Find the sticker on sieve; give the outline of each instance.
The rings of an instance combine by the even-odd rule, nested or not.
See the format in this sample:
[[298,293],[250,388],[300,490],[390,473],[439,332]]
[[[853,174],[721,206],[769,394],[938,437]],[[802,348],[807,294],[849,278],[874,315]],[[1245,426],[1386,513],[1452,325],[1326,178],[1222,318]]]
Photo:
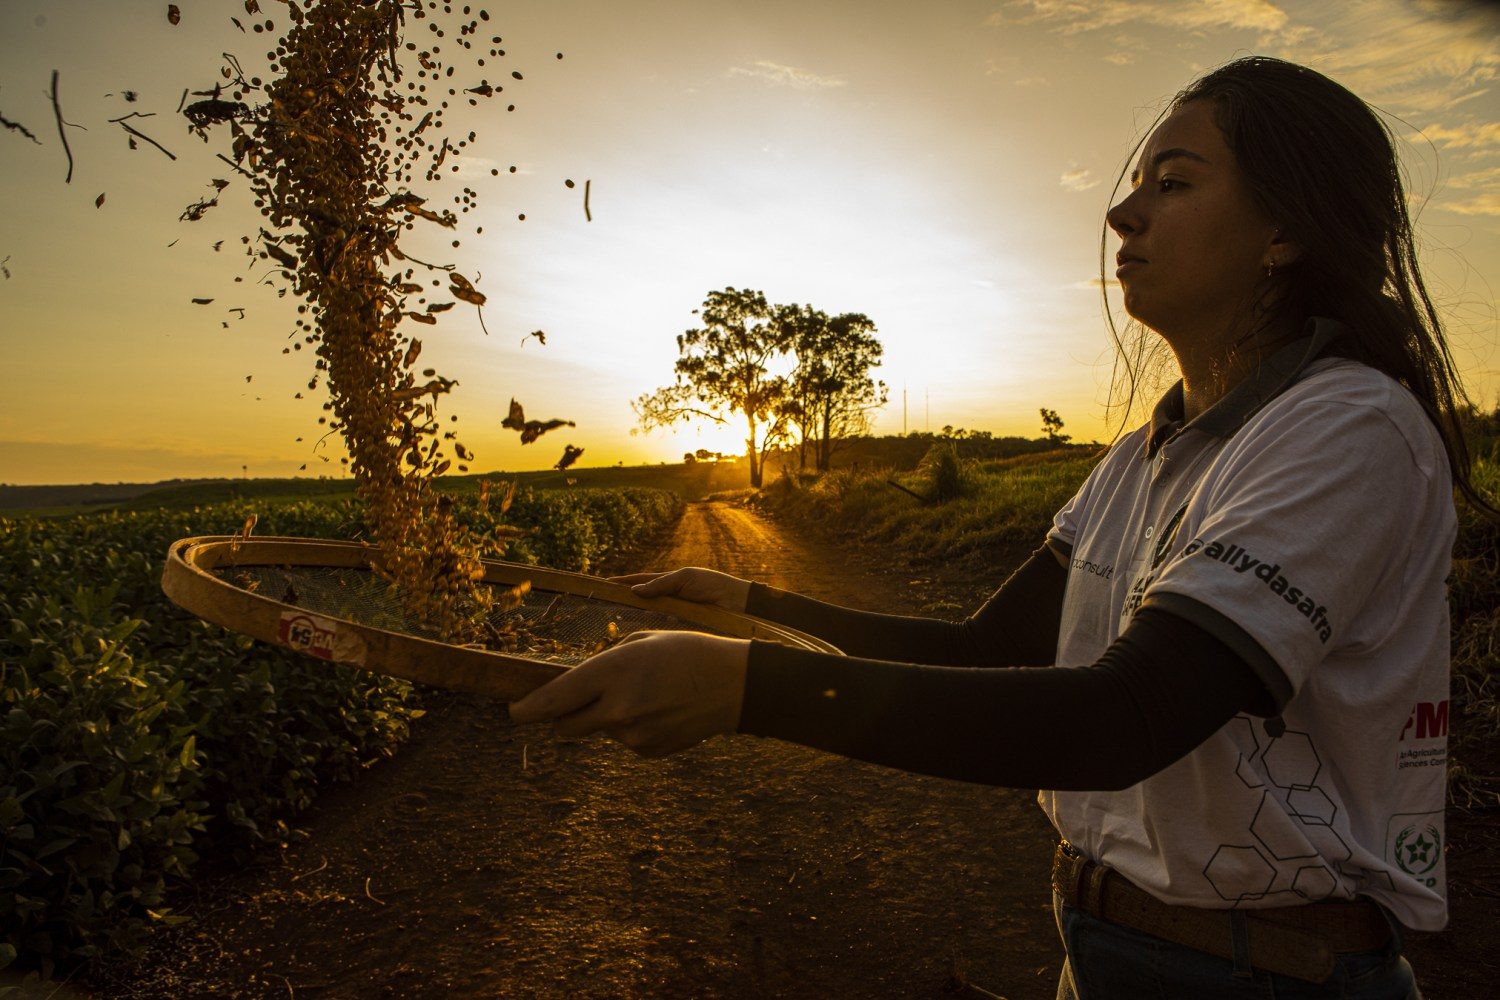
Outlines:
[[348,630],[341,630],[337,621],[301,611],[285,611],[280,614],[278,638],[283,645],[305,654],[328,660],[364,665],[365,649],[362,639]]

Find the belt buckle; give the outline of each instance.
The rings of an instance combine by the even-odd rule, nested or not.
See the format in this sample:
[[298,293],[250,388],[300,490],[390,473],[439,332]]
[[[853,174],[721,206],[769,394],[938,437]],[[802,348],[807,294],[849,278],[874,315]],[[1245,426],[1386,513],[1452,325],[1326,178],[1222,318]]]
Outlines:
[[1082,892],[1082,877],[1084,869],[1089,863],[1087,858],[1066,840],[1061,840],[1054,855],[1052,878],[1053,887],[1065,905],[1076,908],[1080,907]]

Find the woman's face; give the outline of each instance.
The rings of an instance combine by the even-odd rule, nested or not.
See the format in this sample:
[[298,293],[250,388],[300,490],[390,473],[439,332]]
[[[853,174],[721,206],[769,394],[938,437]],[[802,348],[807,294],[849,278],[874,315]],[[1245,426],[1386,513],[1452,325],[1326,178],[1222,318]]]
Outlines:
[[1258,208],[1206,100],[1188,102],[1165,118],[1145,145],[1131,179],[1132,192],[1108,212],[1107,223],[1121,239],[1116,274],[1122,284],[1127,312],[1177,348],[1215,348],[1232,335],[1231,326],[1247,311],[1272,259],[1280,266],[1290,255],[1290,248],[1278,243],[1275,225]]

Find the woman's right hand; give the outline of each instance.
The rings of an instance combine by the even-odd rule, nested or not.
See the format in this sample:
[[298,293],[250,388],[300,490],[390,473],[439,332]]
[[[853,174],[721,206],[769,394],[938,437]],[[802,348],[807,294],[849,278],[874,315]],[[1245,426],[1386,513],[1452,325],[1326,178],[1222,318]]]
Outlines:
[[633,592],[642,597],[657,597],[668,596],[690,601],[718,606],[736,612],[745,612],[751,582],[720,572],[700,567],[688,567],[664,573],[640,573],[611,577],[609,581],[631,586]]

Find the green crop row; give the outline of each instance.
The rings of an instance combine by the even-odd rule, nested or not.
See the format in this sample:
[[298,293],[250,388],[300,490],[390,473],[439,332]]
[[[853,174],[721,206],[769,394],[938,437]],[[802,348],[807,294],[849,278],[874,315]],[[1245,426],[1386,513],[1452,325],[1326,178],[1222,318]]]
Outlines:
[[[325,784],[346,779],[395,750],[421,712],[416,694],[402,681],[302,657],[202,622],[168,603],[159,587],[164,554],[172,541],[185,536],[233,533],[255,512],[258,534],[357,539],[365,533],[356,503],[240,503],[182,509],[97,514],[50,520],[0,520],[0,951],[0,968],[20,957],[44,965],[133,951],[154,922],[175,923],[169,889],[190,873],[200,854],[245,861],[299,836],[293,822]],[[681,515],[682,501],[673,493],[634,489],[521,493],[504,522],[534,529],[511,545],[510,559],[582,571],[654,535]],[[488,518],[463,501],[459,508],[482,527]]]

